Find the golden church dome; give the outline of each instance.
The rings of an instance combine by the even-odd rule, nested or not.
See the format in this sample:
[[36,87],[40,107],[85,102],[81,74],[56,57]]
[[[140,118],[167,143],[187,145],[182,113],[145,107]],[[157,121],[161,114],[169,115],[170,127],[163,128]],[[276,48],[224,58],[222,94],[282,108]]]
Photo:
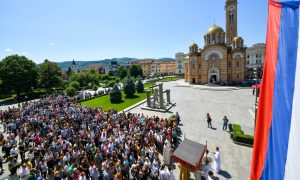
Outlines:
[[243,40],[243,38],[239,36],[237,36],[233,38],[233,41],[236,42],[242,40]]
[[214,25],[214,26],[210,28],[206,34],[207,35],[209,35],[219,33],[224,33],[224,31],[221,27]]
[[192,47],[197,47],[199,46],[195,43],[193,43],[189,46]]

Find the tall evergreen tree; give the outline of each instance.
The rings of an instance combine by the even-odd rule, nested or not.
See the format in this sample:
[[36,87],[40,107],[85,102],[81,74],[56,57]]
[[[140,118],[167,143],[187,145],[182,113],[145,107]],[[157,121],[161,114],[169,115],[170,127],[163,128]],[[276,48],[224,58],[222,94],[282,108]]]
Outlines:
[[141,79],[139,77],[137,84],[136,85],[136,89],[138,93],[143,93],[144,91],[144,84],[143,84]]
[[125,93],[127,97],[132,97],[135,93],[136,89],[135,91],[135,84],[133,79],[129,76],[127,76],[124,81],[124,93]]
[[110,101],[113,103],[121,101],[122,97],[122,94],[117,85],[118,84],[114,84],[113,88],[110,93]]

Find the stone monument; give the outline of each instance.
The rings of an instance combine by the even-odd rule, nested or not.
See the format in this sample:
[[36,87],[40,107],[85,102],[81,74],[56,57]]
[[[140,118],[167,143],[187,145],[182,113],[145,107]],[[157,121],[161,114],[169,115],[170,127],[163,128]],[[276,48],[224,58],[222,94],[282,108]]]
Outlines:
[[[146,105],[141,109],[157,111],[161,112],[165,112],[175,105],[175,103],[172,103],[171,100],[170,89],[165,90],[165,92],[164,92],[163,88],[163,84],[159,84],[157,89],[156,87],[154,90],[153,96],[151,98],[151,91],[149,90],[146,91],[147,98],[146,103],[147,101]],[[164,98],[164,93],[167,93],[166,94],[166,102]]]

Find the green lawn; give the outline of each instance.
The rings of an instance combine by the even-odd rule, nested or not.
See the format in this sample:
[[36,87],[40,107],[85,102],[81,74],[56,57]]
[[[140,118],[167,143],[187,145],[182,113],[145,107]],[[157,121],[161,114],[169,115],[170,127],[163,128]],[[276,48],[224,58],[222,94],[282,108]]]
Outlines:
[[155,82],[154,84],[150,83],[145,83],[144,85],[144,89],[146,89],[154,85],[155,87]]
[[105,95],[97,98],[86,101],[80,103],[81,105],[85,105],[91,107],[101,107],[105,110],[110,109],[117,109],[118,111],[122,111],[122,110],[127,108],[145,99],[146,99],[146,93],[137,93],[131,98],[127,98],[124,93],[123,91],[122,93],[122,101],[118,103],[111,103],[110,101],[110,97],[109,95]]
[[156,82],[162,82],[175,81],[181,79],[177,77],[167,77],[162,79],[161,79]]
[[14,98],[12,97],[7,97],[9,98],[1,99],[0,102],[1,104],[4,103],[2,104],[14,102]]

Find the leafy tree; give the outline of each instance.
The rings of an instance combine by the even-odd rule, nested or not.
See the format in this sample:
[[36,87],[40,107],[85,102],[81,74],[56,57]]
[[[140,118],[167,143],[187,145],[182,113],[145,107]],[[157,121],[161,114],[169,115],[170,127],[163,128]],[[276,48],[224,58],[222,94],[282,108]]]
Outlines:
[[122,94],[117,85],[118,84],[114,84],[113,88],[110,93],[110,100],[112,103],[121,101],[122,97]]
[[70,86],[65,89],[67,90],[65,90],[68,96],[72,97],[76,95],[76,89],[74,87]]
[[118,76],[109,76],[109,80],[114,80],[119,79]]
[[69,86],[74,88],[74,89],[78,91],[79,89],[80,91],[80,83],[77,81],[72,81]]
[[31,92],[33,86],[34,89],[37,85],[38,76],[38,72],[35,64],[33,61],[29,60],[24,56],[15,55],[11,55],[3,59],[4,60],[0,62],[0,79],[2,79],[2,85],[1,90],[6,93],[10,93],[14,92],[19,96],[21,92],[27,93]]
[[98,77],[101,78],[98,80],[102,81],[105,81],[110,79],[110,77],[108,75],[104,74]]
[[70,78],[72,82],[73,81],[78,81],[80,83],[81,87],[87,87],[85,86],[93,87],[93,85],[98,84],[99,79],[98,75],[94,70],[90,70],[90,71],[75,73],[72,74]]
[[91,83],[92,87],[93,85],[98,83],[98,74],[94,71],[96,70],[91,70],[85,73],[86,82],[88,83]]
[[109,71],[108,75],[111,76],[116,76],[116,71]]
[[143,71],[140,65],[131,65],[129,69],[129,72],[131,76],[137,78],[135,77],[142,76],[143,76]]
[[48,90],[53,88],[60,87],[62,84],[61,73],[61,69],[57,64],[46,59],[41,65],[39,69],[39,75],[40,81],[39,79],[40,86]]
[[127,97],[132,97],[135,93],[135,84],[133,79],[129,76],[127,76],[124,81],[124,93],[125,93]]
[[114,80],[110,80],[107,84],[108,87],[113,87],[114,85],[115,83],[116,85],[116,81]]
[[143,93],[144,91],[144,84],[143,84],[141,79],[139,77],[137,84],[136,83],[136,88],[138,93]]
[[79,82],[79,83],[82,87],[87,85],[87,84],[84,73],[73,73],[70,78],[72,80],[70,81],[75,81]]
[[119,66],[117,72],[118,76],[122,79],[126,77],[128,73],[126,67],[124,66]]

